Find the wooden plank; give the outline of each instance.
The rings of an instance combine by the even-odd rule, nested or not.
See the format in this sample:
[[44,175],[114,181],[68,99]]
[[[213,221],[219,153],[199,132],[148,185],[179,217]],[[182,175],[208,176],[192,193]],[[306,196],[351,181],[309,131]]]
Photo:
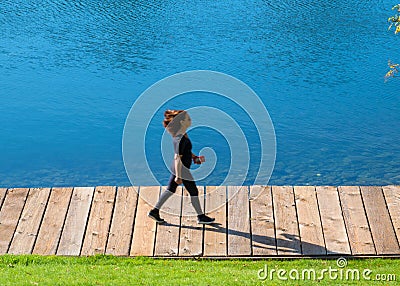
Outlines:
[[317,200],[316,196],[315,187],[311,186],[295,186],[294,188],[297,213],[298,218],[302,252],[303,255],[326,255],[326,250],[321,223]]
[[249,191],[248,187],[244,187],[228,186],[227,192],[228,204],[228,215],[227,219],[228,223],[228,256],[247,256],[251,255],[250,221],[249,198]]
[[[203,226],[198,224],[197,223],[197,214],[194,209],[191,203],[191,199],[189,194],[184,188],[183,195],[182,210],[181,227],[179,247],[178,256],[198,256],[202,255],[203,251]],[[204,187],[198,187],[199,193],[199,198],[202,209],[204,210]]]
[[254,256],[273,255],[277,255],[275,231],[273,210],[271,188],[270,186],[250,186],[250,201],[251,219],[250,217],[252,236],[252,252]]
[[216,219],[214,224],[205,226],[204,239],[204,256],[227,256],[227,232],[226,209],[226,186],[206,186],[206,198],[205,202],[206,214]]
[[90,213],[83,244],[82,248],[81,255],[85,255],[104,254],[105,252],[108,236],[114,204],[116,189],[116,187],[112,186],[99,186],[96,187]]
[[56,254],[57,249],[58,245],[61,235],[72,194],[73,188],[53,188],[50,193],[50,197],[47,206],[43,219],[33,251],[33,254],[48,255],[52,255]]
[[148,212],[154,207],[159,197],[160,191],[160,187],[156,186],[143,187],[142,185],[139,190],[139,196],[134,227],[134,228],[130,253],[131,256],[153,256],[154,252],[154,246],[156,231],[156,222],[147,216]]
[[299,235],[299,231],[296,213],[295,203],[294,198],[293,187],[289,186],[272,186],[272,196],[273,200],[275,221],[276,231],[277,247],[278,255],[301,255],[301,245]]
[[390,215],[391,219],[397,238],[398,242],[400,242],[400,186],[384,186],[383,189],[384,194],[387,205]]
[[338,192],[336,187],[328,186],[317,186],[316,189],[318,202],[320,210],[321,219],[327,253],[328,254],[350,254],[351,252],[340,204]]
[[353,255],[372,254],[376,254],[376,253],[370,230],[366,216],[363,204],[361,197],[360,190],[358,186],[341,186],[339,189],[339,194],[342,207],[342,210],[350,244],[351,252]]
[[64,227],[57,252],[57,255],[71,255],[76,256],[80,255],[83,240],[87,221],[92,200],[94,191],[94,187],[77,187],[74,188],[71,200]]
[[[157,231],[155,247],[155,256],[177,256],[179,247],[180,218],[181,214],[182,198],[182,187],[178,187],[175,193],[168,200],[163,206],[160,211],[160,216],[165,219],[166,223],[160,224],[157,225]],[[162,192],[166,191],[166,187],[162,187]]]
[[2,208],[0,212],[0,254],[6,254],[12,239],[20,217],[22,211],[25,204],[25,202],[29,189],[23,188],[17,188],[13,189],[9,189],[4,200]]
[[17,227],[12,241],[8,253],[13,254],[30,254],[32,251],[39,229],[49,196],[50,192],[50,188],[33,188],[35,189],[30,189],[28,197],[26,202],[20,219]]
[[0,211],[3,203],[3,201],[6,195],[7,189],[5,188],[0,188]]
[[361,193],[363,200],[373,239],[375,246],[376,252],[378,255],[389,254],[400,254],[400,249],[385,201],[381,187],[373,186],[361,186]]
[[119,256],[128,256],[132,237],[133,227],[135,216],[135,212],[137,203],[138,193],[138,187],[118,187],[114,212],[108,241],[107,245],[106,254],[114,255]]

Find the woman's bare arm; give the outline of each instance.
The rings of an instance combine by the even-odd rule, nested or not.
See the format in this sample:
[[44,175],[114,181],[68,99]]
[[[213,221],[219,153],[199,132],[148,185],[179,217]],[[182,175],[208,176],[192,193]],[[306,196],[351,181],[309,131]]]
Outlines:
[[182,163],[181,159],[182,155],[175,154],[174,160],[175,172],[175,181],[177,184],[181,184],[182,182]]

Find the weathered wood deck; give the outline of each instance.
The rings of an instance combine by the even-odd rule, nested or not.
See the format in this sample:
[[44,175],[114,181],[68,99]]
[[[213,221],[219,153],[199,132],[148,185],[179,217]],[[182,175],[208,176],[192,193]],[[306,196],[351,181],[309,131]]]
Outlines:
[[123,187],[103,186],[97,187],[8,189],[0,189],[0,254],[82,255],[109,254],[121,256],[218,257],[303,257],[349,255],[358,256],[400,256],[400,186],[345,186],[341,187],[323,186],[293,186],[209,187],[199,188],[204,194],[202,203],[208,213],[216,219],[216,223],[205,227],[198,225],[186,191],[181,190],[167,202],[161,214],[167,220],[166,224],[158,225],[146,215],[150,208],[143,198],[152,203],[156,202],[162,187]]

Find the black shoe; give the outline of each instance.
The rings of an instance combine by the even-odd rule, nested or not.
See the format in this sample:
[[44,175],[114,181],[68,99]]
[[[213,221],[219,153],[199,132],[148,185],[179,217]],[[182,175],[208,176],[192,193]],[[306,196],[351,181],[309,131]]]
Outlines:
[[211,218],[207,216],[204,213],[203,215],[199,215],[197,220],[198,224],[212,224],[215,220],[215,218]]
[[158,223],[164,223],[165,221],[165,220],[161,218],[159,214],[159,210],[155,209],[153,209],[148,213],[148,217],[152,218],[154,220]]

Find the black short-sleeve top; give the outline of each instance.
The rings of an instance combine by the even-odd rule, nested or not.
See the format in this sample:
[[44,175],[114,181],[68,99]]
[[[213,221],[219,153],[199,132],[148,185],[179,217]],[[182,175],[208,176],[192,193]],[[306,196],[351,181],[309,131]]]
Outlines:
[[180,155],[182,163],[186,168],[190,168],[192,160],[192,144],[190,140],[187,135],[182,135],[180,134],[174,137],[173,136],[174,153]]

